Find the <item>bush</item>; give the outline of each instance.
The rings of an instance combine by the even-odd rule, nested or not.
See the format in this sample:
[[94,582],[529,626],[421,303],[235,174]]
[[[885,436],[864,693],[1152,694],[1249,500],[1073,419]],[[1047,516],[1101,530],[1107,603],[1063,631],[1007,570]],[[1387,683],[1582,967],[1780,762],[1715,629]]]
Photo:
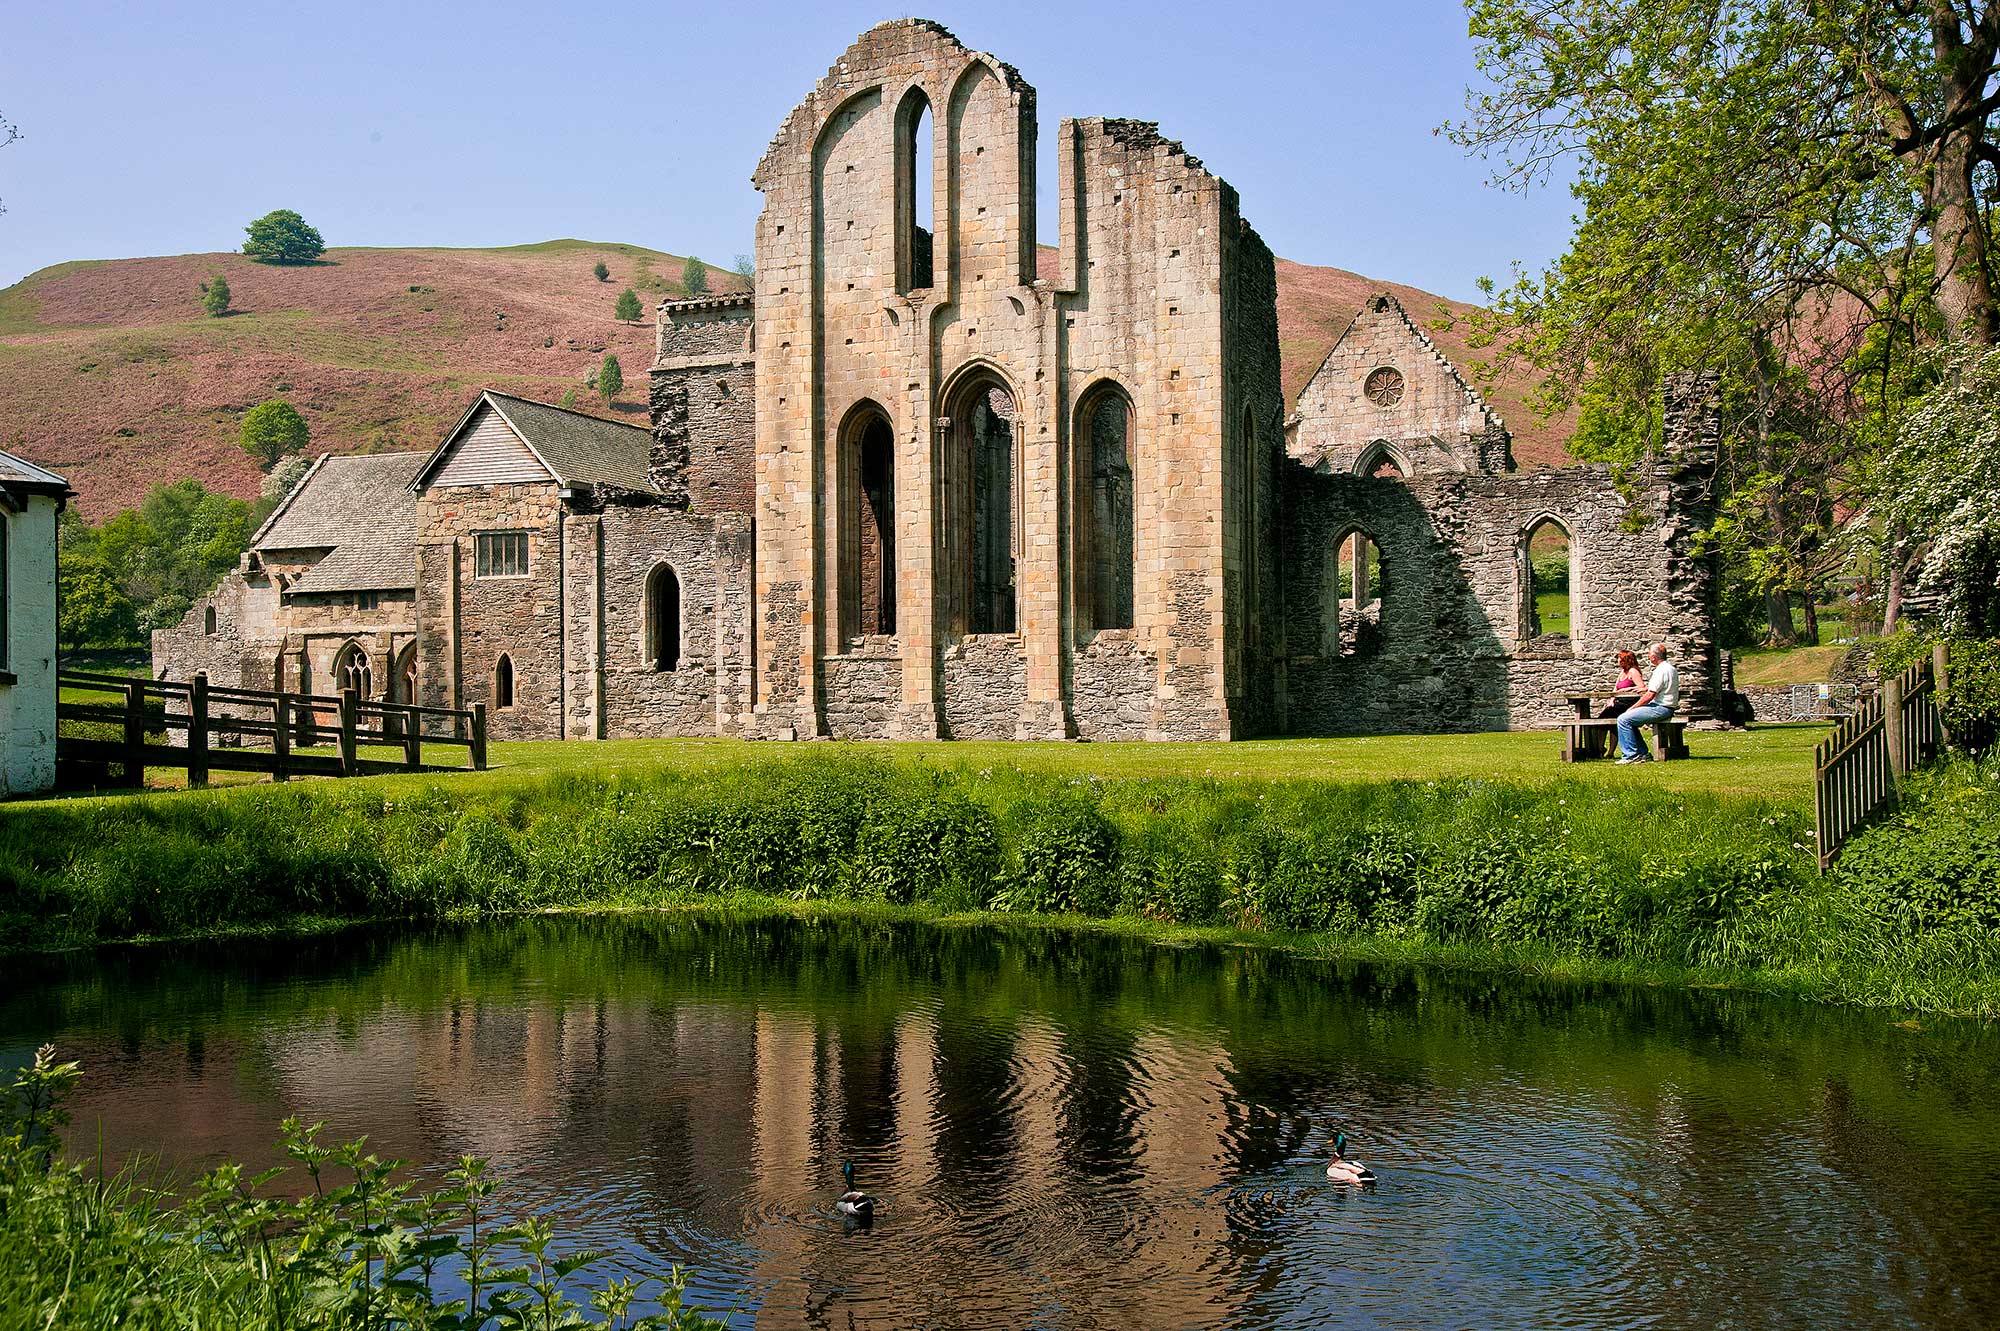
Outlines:
[[1051,800],[1029,804],[1011,832],[1013,859],[995,904],[1001,909],[1026,912],[1110,915],[1118,904],[1119,833],[1089,798],[1061,794]]
[[608,267],[604,261],[600,260],[593,265],[593,274],[598,281],[603,282],[608,281],[610,276]]
[[593,377],[591,386],[601,393],[608,405],[624,387],[624,380],[621,363],[616,355],[607,353],[599,369]]
[[954,910],[980,909],[987,904],[1001,861],[997,822],[987,810],[947,787],[926,783],[915,790],[896,790],[877,804],[860,829],[854,857],[854,878],[862,894],[900,905],[923,903]]
[[1945,641],[1949,655],[1946,687],[1940,698],[1941,711],[1955,747],[1975,754],[1991,748],[2000,729],[2000,639],[1961,636],[1941,639],[1903,631],[1883,640],[1877,647],[1873,663],[1886,679],[1931,656],[1935,643]]
[[1893,816],[1858,833],[1844,845],[1834,870],[1835,881],[1869,905],[1884,928],[1905,935],[1964,929],[1986,932],[2000,931],[2000,789],[2000,769],[1990,759],[1985,765],[1961,762],[1906,778],[1904,804]]
[[211,317],[220,317],[228,312],[231,300],[231,292],[225,277],[219,274],[206,283],[202,284],[202,303],[205,310]]

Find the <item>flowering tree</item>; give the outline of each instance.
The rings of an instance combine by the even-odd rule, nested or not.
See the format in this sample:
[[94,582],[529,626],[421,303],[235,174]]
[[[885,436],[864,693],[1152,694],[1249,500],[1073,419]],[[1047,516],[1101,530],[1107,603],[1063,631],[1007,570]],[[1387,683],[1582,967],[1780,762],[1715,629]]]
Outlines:
[[2000,350],[1958,353],[1949,364],[1947,376],[1906,419],[1886,457],[1877,513],[1890,531],[1906,533],[1896,554],[1918,558],[1917,591],[1939,596],[1944,629],[1952,633],[2000,637]]

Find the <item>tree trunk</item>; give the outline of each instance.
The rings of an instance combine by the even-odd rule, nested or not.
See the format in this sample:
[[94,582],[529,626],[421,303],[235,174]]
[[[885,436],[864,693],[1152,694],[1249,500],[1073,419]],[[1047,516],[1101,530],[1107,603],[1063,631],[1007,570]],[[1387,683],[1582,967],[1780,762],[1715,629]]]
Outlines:
[[1802,646],[1820,646],[1820,636],[1817,609],[1818,596],[1809,590],[1802,594],[1805,614],[1805,625],[1801,637]]
[[[1937,282],[1936,301],[1948,340],[1979,346],[1993,346],[1998,332],[1985,229],[1972,181],[1976,150],[1984,135],[1984,116],[1963,127],[1945,131],[1936,142],[1928,193],[1934,220],[1932,234]],[[1931,0],[1933,45],[1945,97],[1945,117],[1975,105],[1984,97],[1994,54],[1986,41],[1977,37],[1970,45],[1962,39],[1959,16],[1948,0]]]
[[1769,626],[1768,645],[1787,647],[1797,644],[1797,632],[1793,620],[1790,594],[1782,588],[1774,588],[1766,591],[1765,598]]
[[1905,589],[1905,576],[1904,557],[1901,550],[1900,532],[1892,533],[1887,560],[1887,587],[1884,599],[1883,621],[1881,631],[1884,636],[1892,635],[1898,630]]

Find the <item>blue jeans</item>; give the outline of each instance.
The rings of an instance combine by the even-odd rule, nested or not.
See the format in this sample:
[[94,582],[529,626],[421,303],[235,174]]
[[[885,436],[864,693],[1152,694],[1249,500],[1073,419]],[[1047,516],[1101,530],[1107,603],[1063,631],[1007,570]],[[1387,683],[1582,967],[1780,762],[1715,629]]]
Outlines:
[[1617,727],[1621,757],[1637,758],[1643,755],[1650,756],[1639,731],[1641,727],[1672,718],[1673,712],[1671,708],[1655,703],[1630,707],[1618,718]]

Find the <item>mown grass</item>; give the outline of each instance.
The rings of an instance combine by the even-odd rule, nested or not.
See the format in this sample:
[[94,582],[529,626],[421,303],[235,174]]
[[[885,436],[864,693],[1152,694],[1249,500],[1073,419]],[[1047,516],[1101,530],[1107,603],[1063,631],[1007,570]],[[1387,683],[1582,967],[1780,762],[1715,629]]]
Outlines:
[[[1005,746],[1017,765],[979,765],[980,754],[831,745],[764,747],[756,758],[720,745],[694,747],[708,762],[494,772],[479,778],[405,777],[22,806],[0,810],[0,947],[20,950],[276,926],[312,919],[401,918],[724,903],[867,906],[945,917],[974,911],[1118,920],[1127,928],[1219,930],[1332,955],[1371,956],[1755,987],[1924,1010],[2000,1014],[2000,924],[1945,881],[1889,873],[1818,875],[1804,802],[1792,795],[1691,792],[1572,774],[1531,784],[1488,777],[1324,781],[1296,771],[1281,777],[1163,775],[1159,748],[1130,755],[1145,771],[1029,770],[1036,756]],[[1892,861],[1907,867],[1931,853],[1920,818]],[[1952,839],[1964,842],[1965,801],[1954,795]],[[1052,764],[1079,745],[1036,750]],[[1963,892],[1992,894],[1990,877]]]

